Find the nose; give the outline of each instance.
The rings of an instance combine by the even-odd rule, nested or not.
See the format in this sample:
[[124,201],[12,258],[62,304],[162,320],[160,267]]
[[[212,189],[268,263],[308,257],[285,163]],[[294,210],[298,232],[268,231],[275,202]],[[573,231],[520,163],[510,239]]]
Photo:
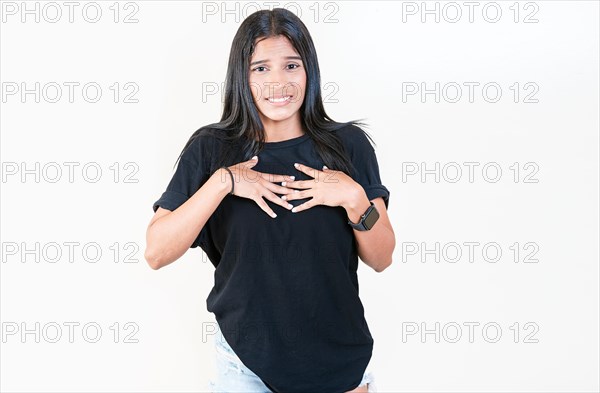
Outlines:
[[265,97],[273,97],[271,96],[280,97],[286,95],[293,95],[293,87],[291,87],[289,82],[284,70],[279,70],[275,69],[277,70],[273,70],[269,73],[269,77],[264,83],[263,90]]

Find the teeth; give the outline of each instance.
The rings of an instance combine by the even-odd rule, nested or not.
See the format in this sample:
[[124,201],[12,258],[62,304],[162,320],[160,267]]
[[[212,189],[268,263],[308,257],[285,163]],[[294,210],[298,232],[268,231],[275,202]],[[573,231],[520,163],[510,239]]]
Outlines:
[[269,101],[272,102],[277,103],[286,101],[290,99],[291,97],[292,96],[288,96],[277,99],[273,98],[269,98]]

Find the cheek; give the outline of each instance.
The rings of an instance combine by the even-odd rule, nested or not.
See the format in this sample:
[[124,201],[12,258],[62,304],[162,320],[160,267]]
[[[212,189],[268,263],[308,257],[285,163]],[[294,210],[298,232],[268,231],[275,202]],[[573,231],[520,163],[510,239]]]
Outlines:
[[298,88],[300,91],[301,96],[304,97],[306,92],[306,75],[304,74],[297,80]]
[[291,87],[289,88],[289,92],[294,95],[298,97],[304,97],[305,95],[306,83],[306,79],[303,77],[298,77],[291,82]]
[[252,96],[253,97],[255,101],[259,101],[262,96],[262,91],[260,85],[256,80],[250,79],[249,80],[249,86]]

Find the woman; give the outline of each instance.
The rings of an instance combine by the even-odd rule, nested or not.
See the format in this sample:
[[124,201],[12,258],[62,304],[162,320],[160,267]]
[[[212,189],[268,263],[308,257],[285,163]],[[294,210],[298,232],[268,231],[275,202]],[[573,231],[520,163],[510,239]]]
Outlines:
[[395,244],[394,233],[387,214],[390,191],[382,184],[374,150],[358,122],[336,123],[325,113],[320,92],[320,75],[316,52],[310,34],[299,18],[283,8],[254,12],[242,23],[233,41],[227,71],[224,109],[221,121],[201,128],[192,135],[181,153],[176,171],[166,190],[153,207],[155,214],[148,227],[145,257],[151,267],[157,269],[176,261],[188,248],[201,246],[215,267],[214,286],[207,299],[207,309],[215,314],[222,336],[215,338],[220,374],[212,386],[215,391],[276,392],[373,392],[373,376],[367,369],[374,343],[364,316],[364,310],[358,294],[358,257],[379,273],[389,266]]

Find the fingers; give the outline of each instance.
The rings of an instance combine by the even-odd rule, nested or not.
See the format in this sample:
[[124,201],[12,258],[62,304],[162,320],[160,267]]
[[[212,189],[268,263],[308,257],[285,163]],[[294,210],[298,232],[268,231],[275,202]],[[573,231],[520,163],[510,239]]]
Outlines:
[[258,156],[255,155],[249,160],[245,162],[246,167],[251,168],[255,166],[258,162]]
[[267,182],[264,183],[265,188],[266,188],[274,193],[281,194],[285,194],[294,193],[292,192],[296,191],[288,187],[278,185],[267,181]]
[[286,181],[293,181],[296,177],[292,175],[282,175],[266,173],[261,173],[261,177],[269,182],[278,183]]
[[262,196],[257,197],[259,198],[254,199],[258,206],[270,216],[273,218],[276,218],[277,216],[275,212],[271,209],[262,197]]
[[287,181],[283,182],[282,181],[282,186],[293,188],[305,189],[309,189],[314,187],[317,181],[313,179],[311,180]]
[[[291,175],[283,175],[267,173],[257,172],[261,178],[270,181],[268,182],[279,183],[285,181],[291,181],[295,180],[295,176]],[[251,168],[255,166],[258,162],[258,156],[255,155],[249,160],[243,163],[247,168]]]
[[[272,210],[263,198],[263,197],[280,206],[291,211],[293,205],[285,201],[273,193],[277,192],[281,194],[287,194],[295,191],[286,187],[280,186],[271,182],[272,181],[278,181],[280,182],[287,179],[294,178],[293,176],[279,175],[271,175],[272,179],[266,179],[260,183],[259,188],[262,184],[262,189],[254,199],[260,208],[273,218],[277,217],[276,213]],[[270,174],[263,174],[268,176]]]
[[269,200],[281,206],[286,209],[291,210],[294,206],[291,204],[282,199],[271,192],[267,192],[264,196]]
[[312,199],[293,208],[291,211],[294,213],[300,212],[311,208],[319,204],[315,201],[315,198]]
[[303,199],[314,196],[312,194],[312,190],[305,190],[301,191],[297,190],[292,190],[292,192],[286,194],[281,197],[282,199],[287,201],[301,199]]
[[294,163],[295,168],[300,171],[314,178],[317,178],[320,171],[311,167],[298,163]]
[[[269,200],[289,210],[294,206],[284,201],[271,192],[267,192],[264,196]],[[261,209],[267,213],[267,214],[273,218],[277,217],[276,213],[271,209],[261,195],[256,198],[255,201]]]

